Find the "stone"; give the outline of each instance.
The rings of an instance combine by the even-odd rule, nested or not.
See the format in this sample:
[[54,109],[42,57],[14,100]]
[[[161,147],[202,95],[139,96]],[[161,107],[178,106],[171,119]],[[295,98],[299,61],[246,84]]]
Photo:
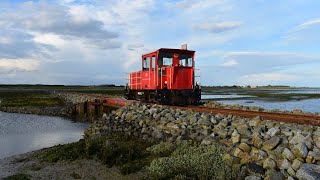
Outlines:
[[235,157],[229,154],[225,154],[223,158],[224,162],[226,162],[227,165],[231,167],[231,166],[235,164],[239,164],[240,163],[240,159],[237,157]]
[[156,129],[152,132],[154,133],[152,134],[154,138],[160,139],[164,139],[164,137],[163,133]]
[[246,165],[249,172],[249,173],[254,174],[259,174],[264,175],[265,171],[263,167],[255,163],[249,163]]
[[232,136],[231,139],[233,144],[239,143],[241,139],[241,138],[239,134],[238,135]]
[[242,143],[239,145],[239,149],[240,149],[245,152],[250,152],[251,151],[251,147],[247,144],[246,143]]
[[260,180],[263,179],[259,176],[247,176],[246,175],[245,180]]
[[239,157],[241,155],[242,151],[241,149],[237,148],[235,148],[233,155],[237,157]]
[[217,127],[218,126],[222,129],[226,128],[228,126],[228,122],[229,123],[227,119],[223,119],[218,123]]
[[270,139],[264,142],[263,145],[262,149],[267,150],[265,151],[269,151],[273,149],[279,144],[280,140],[280,138],[276,136],[275,136]]
[[261,148],[263,143],[262,140],[257,133],[255,133],[252,138],[253,145],[258,148]]
[[265,156],[266,158],[268,154],[264,151],[263,150],[259,150],[258,157],[259,160],[261,160],[265,158]]
[[285,170],[289,168],[290,168],[291,164],[290,163],[287,159],[283,159],[281,163],[280,169],[285,169]]
[[248,125],[244,123],[245,124],[238,124],[236,127],[238,131],[242,136],[247,137],[251,136],[252,132],[249,130],[249,126]]
[[210,132],[209,129],[203,129],[199,131],[199,133],[206,136],[209,135]]
[[296,144],[304,142],[307,137],[306,137],[302,135],[298,132],[297,134],[296,132],[296,135],[292,137],[292,139],[288,142],[291,144],[296,145]]
[[198,121],[196,117],[191,117],[190,120],[189,118],[190,124],[194,124]]
[[285,148],[282,153],[282,157],[291,161],[294,159],[294,156],[291,151],[287,148]]
[[271,128],[265,133],[271,137],[275,136],[280,130],[278,129],[280,128]]
[[313,154],[312,154],[309,152],[306,158],[306,163],[310,163],[311,164],[315,163],[315,160]]
[[216,125],[218,122],[217,118],[216,120],[214,116],[211,116],[210,121],[212,124]]
[[285,178],[285,176],[279,171],[275,171],[273,170],[270,174],[270,180],[284,180]]
[[208,136],[206,136],[201,142],[201,144],[209,145],[213,143],[211,142],[214,142],[214,140],[212,136],[210,135]]
[[302,163],[300,160],[296,159],[295,159],[292,164],[291,167],[296,171],[299,169]]
[[276,167],[276,163],[273,159],[269,158],[268,158],[264,160],[263,164],[263,168],[266,169],[275,169]]
[[308,154],[308,150],[306,145],[303,141],[302,143],[297,144],[292,148],[292,152],[296,157],[303,158],[303,159],[306,158],[307,154]]
[[287,173],[291,176],[295,177],[295,173],[296,174],[293,168],[291,167],[290,166],[287,170]]
[[320,179],[320,166],[318,165],[310,164],[304,163],[306,164],[302,164],[299,170],[297,171],[296,176],[298,179],[303,180],[316,180]]
[[255,127],[259,125],[260,123],[261,125],[261,118],[262,117],[258,116],[252,119],[248,122],[250,126]]
[[247,153],[245,152],[241,154],[241,157],[240,164],[244,165],[247,164],[252,161],[252,157]]

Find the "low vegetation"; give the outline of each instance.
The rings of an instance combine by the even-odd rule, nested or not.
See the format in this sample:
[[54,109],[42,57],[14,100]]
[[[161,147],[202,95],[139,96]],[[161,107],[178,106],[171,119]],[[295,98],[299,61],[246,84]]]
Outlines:
[[28,107],[32,106],[39,107],[45,107],[62,106],[63,102],[60,98],[45,91],[40,91],[20,90],[15,90],[5,91],[1,90],[0,93],[0,99],[1,103],[0,106],[11,107]]
[[14,174],[16,175],[9,176],[5,178],[2,179],[4,180],[30,180],[31,179],[31,175],[23,174]]
[[96,159],[100,161],[108,167],[117,166],[120,170],[122,174],[128,174],[140,171],[142,170],[148,174],[147,179],[166,179],[170,178],[187,179],[222,179],[235,177],[232,173],[230,168],[223,162],[222,158],[224,154],[224,149],[216,145],[201,145],[187,141],[182,141],[178,143],[166,142],[155,144],[135,137],[131,137],[121,134],[118,134],[110,136],[81,140],[78,142],[70,144],[56,146],[45,151],[40,157],[45,161],[53,162],[62,161],[73,161],[77,159]]

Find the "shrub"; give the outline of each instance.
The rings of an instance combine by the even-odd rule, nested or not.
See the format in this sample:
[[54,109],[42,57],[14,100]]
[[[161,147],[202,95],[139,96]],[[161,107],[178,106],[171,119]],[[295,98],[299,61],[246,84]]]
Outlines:
[[216,145],[196,145],[189,142],[183,141],[182,143],[178,144],[176,148],[173,152],[169,157],[164,157],[153,160],[148,168],[152,176],[161,179],[175,178],[176,179],[186,179],[187,177],[193,179],[232,179],[233,175],[230,167],[225,164],[222,159],[224,152],[222,148]]

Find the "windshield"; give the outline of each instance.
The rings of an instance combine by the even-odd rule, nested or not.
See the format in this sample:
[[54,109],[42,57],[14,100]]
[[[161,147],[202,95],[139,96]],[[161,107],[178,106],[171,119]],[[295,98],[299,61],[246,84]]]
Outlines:
[[[163,52],[165,53],[160,53],[159,56],[158,62],[159,66],[172,66],[173,64],[173,54],[175,53],[167,53]],[[179,66],[190,67],[194,66],[193,65],[192,59],[192,55],[190,54],[179,54]]]
[[192,67],[192,55],[188,54],[180,54],[179,57],[179,65],[181,66],[188,67]]

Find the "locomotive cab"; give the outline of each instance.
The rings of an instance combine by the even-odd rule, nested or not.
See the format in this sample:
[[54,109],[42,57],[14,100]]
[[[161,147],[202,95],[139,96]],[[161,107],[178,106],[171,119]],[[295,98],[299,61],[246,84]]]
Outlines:
[[195,51],[186,50],[184,49],[175,49],[161,48],[156,51],[142,55],[142,70],[140,71],[130,73],[129,80],[129,85],[126,87],[125,94],[126,99],[140,99],[148,101],[159,101],[168,104],[193,104],[198,103],[201,99],[201,92],[199,84],[195,82],[195,78],[194,57]]

